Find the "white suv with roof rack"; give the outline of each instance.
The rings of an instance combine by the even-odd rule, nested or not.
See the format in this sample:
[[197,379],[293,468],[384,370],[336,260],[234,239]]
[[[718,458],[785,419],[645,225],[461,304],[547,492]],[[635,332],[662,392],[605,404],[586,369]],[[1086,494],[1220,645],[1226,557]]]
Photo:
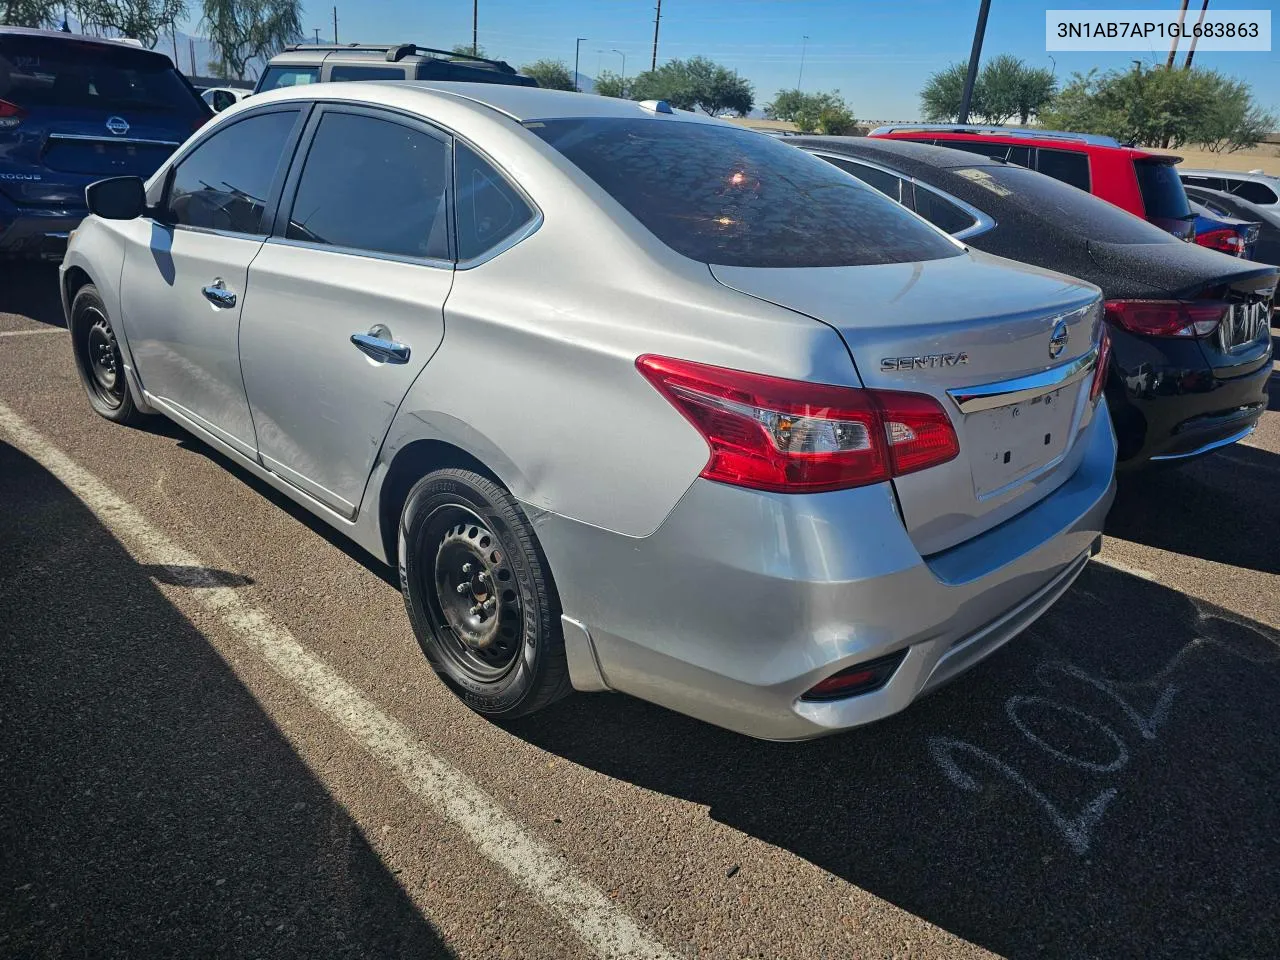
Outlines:
[[348,45],[330,44],[295,44],[271,59],[258,82],[255,93],[285,87],[321,82],[380,80],[420,80],[476,82],[526,86],[538,86],[536,79],[520,74],[504,61],[409,44],[375,45],[353,43]]

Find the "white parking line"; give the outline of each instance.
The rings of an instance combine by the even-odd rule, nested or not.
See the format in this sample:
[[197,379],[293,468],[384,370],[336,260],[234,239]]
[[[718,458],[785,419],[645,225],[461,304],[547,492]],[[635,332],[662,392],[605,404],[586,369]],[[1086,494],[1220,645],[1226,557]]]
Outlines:
[[0,331],[0,337],[26,336],[30,335],[51,334],[64,334],[68,332],[65,328],[41,328],[43,329],[29,330]]
[[263,610],[246,601],[237,589],[219,584],[206,570],[200,559],[166,537],[94,475],[84,470],[0,401],[0,432],[68,487],[123,544],[140,564],[162,564],[177,583],[193,589],[192,598],[221,619],[243,642],[372,755],[392,769],[410,791],[462,830],[481,852],[539,900],[554,915],[573,928],[598,957],[674,960],[674,955],[640,927],[596,887],[576,873],[563,858],[530,833],[467,776],[433,754],[403,724],[384,713],[320,659],[309,652]]

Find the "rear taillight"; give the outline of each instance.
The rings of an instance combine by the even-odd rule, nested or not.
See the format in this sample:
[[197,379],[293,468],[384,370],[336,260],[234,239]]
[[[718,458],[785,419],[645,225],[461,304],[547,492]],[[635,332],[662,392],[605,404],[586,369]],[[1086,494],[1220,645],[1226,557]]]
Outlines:
[[1212,230],[1196,235],[1195,240],[1196,244],[1234,256],[1242,256],[1245,248],[1245,240],[1235,230],[1224,228]]
[[1109,300],[1105,305],[1107,320],[1132,333],[1161,337],[1204,337],[1212,334],[1228,311],[1230,305],[1216,301]]
[[905,648],[893,654],[851,666],[834,674],[817,684],[802,695],[801,699],[812,701],[834,700],[870,692],[884,686],[905,657],[907,652]]
[[0,99],[0,130],[13,128],[19,125],[26,116],[26,111],[14,104]]
[[1108,370],[1111,348],[1111,336],[1109,331],[1104,325],[1099,345],[1096,363],[1090,390],[1090,402],[1096,402],[1103,391]]
[[958,440],[947,413],[932,396],[891,391],[879,391],[790,380],[646,354],[636,361],[637,368],[690,422],[709,444],[710,456],[701,476],[737,486],[787,493],[828,491],[876,483],[953,459],[959,452]]

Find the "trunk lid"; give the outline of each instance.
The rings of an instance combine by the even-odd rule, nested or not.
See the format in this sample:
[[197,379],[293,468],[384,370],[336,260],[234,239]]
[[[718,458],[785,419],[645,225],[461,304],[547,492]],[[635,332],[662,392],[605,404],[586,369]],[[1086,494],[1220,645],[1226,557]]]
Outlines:
[[922,555],[936,553],[979,534],[1028,508],[1067,479],[1080,461],[1077,439],[1094,414],[1087,398],[1102,312],[1097,288],[1045,270],[983,254],[973,254],[924,262],[852,267],[784,268],[710,267],[715,279],[732,289],[813,317],[841,333],[865,387],[930,394],[941,403],[955,425],[961,451],[956,460],[893,480],[906,527]]

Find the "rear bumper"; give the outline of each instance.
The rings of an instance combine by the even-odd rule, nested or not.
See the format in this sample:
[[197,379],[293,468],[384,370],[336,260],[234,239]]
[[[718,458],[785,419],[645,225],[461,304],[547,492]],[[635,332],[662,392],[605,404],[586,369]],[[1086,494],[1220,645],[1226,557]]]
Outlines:
[[[1113,498],[1115,442],[1108,417],[1096,417],[1084,438],[1084,456],[1074,475],[1036,505],[984,534],[922,559],[902,526],[889,485],[807,496],[764,494],[698,480],[657,532],[643,539],[628,538],[529,509],[556,578],[573,645],[590,644],[589,654],[570,649],[571,662],[594,667],[582,688],[608,686],[751,736],[782,741],[827,735],[889,716],[984,658],[1036,619],[1064,592],[1086,564]],[[801,696],[822,679],[846,667],[904,650],[907,654],[887,684],[872,692],[835,701],[809,702]]]
[[1268,403],[1267,384],[1272,365],[1269,359],[1248,375],[1225,379],[1215,376],[1194,341],[1154,343],[1113,330],[1113,364],[1106,391],[1119,443],[1121,470],[1129,470],[1155,463],[1166,463],[1198,457],[1244,438],[1251,433]]
[[46,209],[17,206],[0,196],[0,258],[22,258],[60,260],[65,253],[68,235],[87,215],[87,210]]

